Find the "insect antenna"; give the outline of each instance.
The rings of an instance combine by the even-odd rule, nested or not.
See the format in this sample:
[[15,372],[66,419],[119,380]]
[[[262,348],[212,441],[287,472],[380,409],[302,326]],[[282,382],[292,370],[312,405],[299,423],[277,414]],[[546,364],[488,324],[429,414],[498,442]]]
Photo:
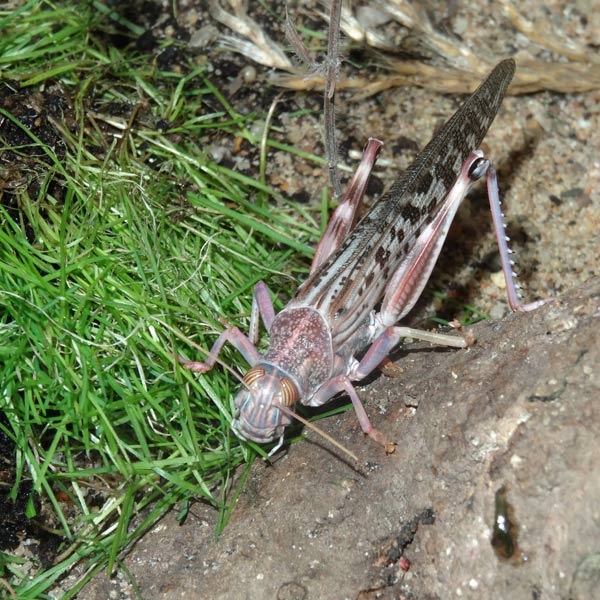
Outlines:
[[351,458],[356,462],[358,462],[358,457],[353,453],[320,428],[302,417],[297,413],[289,408],[279,404],[278,407],[281,411],[297,420],[307,427],[313,430],[334,446]]

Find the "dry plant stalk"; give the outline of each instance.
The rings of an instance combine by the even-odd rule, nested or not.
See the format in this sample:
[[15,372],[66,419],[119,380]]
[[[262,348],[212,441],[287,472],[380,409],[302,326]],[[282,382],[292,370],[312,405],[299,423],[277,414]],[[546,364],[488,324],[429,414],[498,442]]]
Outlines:
[[[417,2],[406,0],[374,1],[369,6],[370,15],[377,11],[383,16],[380,20],[359,18],[364,7],[360,7],[354,13],[345,3],[342,8],[340,28],[348,38],[373,49],[379,53],[381,66],[386,74],[374,79],[360,75],[337,78],[336,88],[356,90],[356,99],[372,95],[384,90],[400,86],[410,85],[446,93],[471,93],[483,76],[497,63],[499,58],[485,49],[473,49],[460,41],[435,29],[425,11],[420,9]],[[568,93],[589,91],[600,88],[600,57],[588,48],[539,23],[534,24],[520,13],[510,0],[500,0],[497,7],[516,30],[530,39],[532,44],[559,55],[569,61],[541,61],[522,51],[517,58],[519,69],[507,93],[516,95],[546,90]],[[279,70],[271,79],[272,83],[288,89],[301,90],[325,90],[328,85],[328,74],[319,69],[312,69],[307,73],[286,59],[282,60],[283,51],[275,52],[277,45],[266,34],[257,32],[258,24],[250,19],[240,7],[240,0],[228,0],[235,13],[229,14],[221,8],[213,9],[212,16],[244,38],[227,36],[222,45],[231,50],[241,52],[256,61]],[[380,26],[382,20],[396,22],[407,30],[399,46],[386,37]],[[400,60],[395,56],[399,53],[421,55],[415,60]],[[211,7],[218,6],[218,0],[211,0]],[[323,19],[332,19],[329,15],[322,12]],[[251,21],[252,39],[248,34]],[[269,61],[268,57],[272,52],[274,57]],[[427,54],[427,63],[421,58]]]

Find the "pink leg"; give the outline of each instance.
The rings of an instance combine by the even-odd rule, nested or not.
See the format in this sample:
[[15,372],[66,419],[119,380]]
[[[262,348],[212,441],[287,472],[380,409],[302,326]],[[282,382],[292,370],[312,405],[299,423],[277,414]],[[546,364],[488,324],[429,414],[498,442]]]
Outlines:
[[310,273],[314,273],[329,257],[338,247],[355,225],[357,211],[362,199],[369,180],[370,175],[380,149],[384,143],[374,138],[369,138],[360,163],[345,194],[331,217],[318,245],[313,260]]
[[402,338],[413,338],[429,342],[433,344],[444,345],[459,348],[464,348],[468,346],[468,342],[464,337],[424,331],[407,327],[395,326],[390,326],[385,329],[373,343],[357,365],[348,375],[351,380],[358,381],[364,378],[381,364],[381,363]]
[[324,403],[336,394],[340,392],[346,392],[351,400],[361,427],[362,431],[378,444],[384,447],[388,454],[393,452],[395,444],[387,440],[383,434],[372,425],[362,404],[348,376],[344,375],[340,375],[330,380],[321,387],[315,395],[311,404],[316,405],[320,405]]
[[487,183],[488,197],[493,220],[495,233],[497,240],[502,267],[506,285],[509,306],[514,311],[524,312],[533,310],[549,302],[554,300],[554,298],[548,298],[536,301],[526,304],[521,303],[517,285],[515,282],[515,274],[513,271],[514,262],[508,257],[511,252],[508,247],[507,242],[509,238],[506,235],[498,189],[496,171],[490,163],[487,173]]
[[186,368],[194,372],[205,373],[214,367],[220,352],[226,342],[231,343],[244,357],[249,364],[253,367],[258,361],[260,356],[253,343],[236,327],[229,327],[221,333],[213,345],[209,354],[205,361],[190,361],[180,356],[178,358],[179,362]]
[[387,327],[368,350],[362,359],[352,370],[348,375],[340,375],[333,378],[319,388],[310,401],[310,406],[319,406],[323,404],[336,394],[340,392],[346,392],[351,399],[362,430],[367,435],[380,445],[384,446],[388,454],[393,451],[394,444],[385,439],[382,433],[373,427],[350,380],[361,380],[377,367],[402,337],[410,337],[420,339],[434,343],[464,348],[468,345],[467,341],[461,337],[427,332],[405,327]]
[[533,310],[550,300],[543,300],[524,305],[520,303],[512,269],[501,211],[495,170],[479,149],[471,153],[463,165],[455,183],[447,195],[434,218],[421,233],[409,255],[396,271],[387,286],[380,314],[380,320],[383,325],[392,326],[411,310],[422,292],[436,262],[458,207],[474,182],[486,173],[489,199],[504,273],[506,281],[509,305],[512,310],[519,311]]
[[269,293],[268,288],[263,281],[259,281],[254,287],[253,296],[253,300],[251,312],[251,317],[249,329],[249,338],[254,345],[258,342],[259,335],[259,315],[261,316],[267,332],[270,332],[271,326],[275,316],[274,308]]
[[260,356],[255,346],[258,340],[259,315],[261,316],[267,330],[269,332],[275,315],[267,286],[260,280],[254,288],[249,333],[249,337],[245,336],[237,327],[229,327],[221,333],[213,345],[206,361],[189,361],[182,357],[178,357],[179,362],[186,368],[195,372],[204,373],[212,369],[224,344],[228,341],[239,351],[251,366],[257,364]]

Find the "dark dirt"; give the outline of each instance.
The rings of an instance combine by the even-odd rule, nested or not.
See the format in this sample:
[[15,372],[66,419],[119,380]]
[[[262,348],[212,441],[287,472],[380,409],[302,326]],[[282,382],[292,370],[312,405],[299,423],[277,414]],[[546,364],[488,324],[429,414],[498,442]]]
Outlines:
[[[512,315],[499,322],[484,322],[472,327],[478,342],[467,350],[437,350],[418,343],[409,344],[396,364],[405,372],[401,380],[381,377],[360,392],[376,425],[399,444],[391,457],[363,438],[353,413],[324,421],[324,428],[360,456],[360,468],[347,463],[309,433],[309,441],[295,445],[272,465],[258,463],[221,539],[214,541],[215,513],[198,505],[182,527],[171,513],[139,543],[126,562],[146,599],[187,598],[276,599],[485,598],[590,600],[600,597],[599,572],[600,422],[600,279],[595,279],[534,313]],[[129,585],[124,580],[101,577],[86,589],[85,598],[107,598],[112,591],[128,595]],[[498,542],[499,530],[505,532],[505,540]]]

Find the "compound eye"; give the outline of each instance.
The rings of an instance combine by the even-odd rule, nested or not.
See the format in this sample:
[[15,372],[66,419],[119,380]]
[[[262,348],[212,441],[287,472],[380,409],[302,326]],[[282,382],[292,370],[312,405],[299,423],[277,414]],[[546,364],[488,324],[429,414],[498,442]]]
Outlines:
[[468,171],[468,175],[472,181],[475,181],[482,177],[487,171],[490,165],[490,161],[482,156],[474,160],[470,166]]
[[265,372],[264,368],[260,367],[254,367],[247,372],[243,378],[243,380],[248,387],[250,387],[256,382],[260,379],[265,376]]
[[299,397],[299,393],[296,387],[292,381],[286,376],[280,379],[281,393],[281,405],[288,407],[293,406],[297,401]]

